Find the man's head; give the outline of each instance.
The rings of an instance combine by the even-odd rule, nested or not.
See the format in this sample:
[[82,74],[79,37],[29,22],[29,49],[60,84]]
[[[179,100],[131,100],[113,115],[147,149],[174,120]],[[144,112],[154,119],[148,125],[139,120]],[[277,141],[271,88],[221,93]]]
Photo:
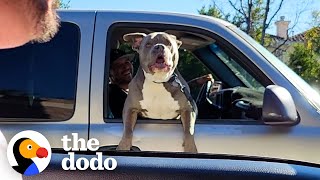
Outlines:
[[112,83],[120,85],[127,84],[129,84],[132,79],[133,73],[133,66],[131,62],[132,56],[131,54],[126,55],[123,51],[116,49],[115,49],[111,51],[111,61],[110,66],[111,64],[110,71],[110,78],[112,82]]
[[56,0],[0,0],[0,21],[1,25],[0,34],[0,48],[10,48],[22,45],[30,41],[37,42],[46,42],[50,40],[57,32],[59,27],[59,19],[56,12],[56,8],[57,4]]
[[178,48],[181,46],[182,42],[177,40],[175,36],[162,32],[154,32],[147,35],[143,33],[132,33],[124,35],[124,40],[130,42],[134,50],[136,50],[139,54],[140,64],[145,74],[146,78],[156,82],[164,82],[168,80],[171,76],[178,63],[179,56],[178,52]]

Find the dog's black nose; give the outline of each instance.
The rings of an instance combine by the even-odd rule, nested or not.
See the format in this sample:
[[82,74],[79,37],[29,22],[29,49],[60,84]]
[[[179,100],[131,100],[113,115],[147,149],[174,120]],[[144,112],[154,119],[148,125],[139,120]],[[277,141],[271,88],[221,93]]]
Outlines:
[[157,45],[156,44],[154,48],[158,50],[164,50],[164,45],[158,44]]

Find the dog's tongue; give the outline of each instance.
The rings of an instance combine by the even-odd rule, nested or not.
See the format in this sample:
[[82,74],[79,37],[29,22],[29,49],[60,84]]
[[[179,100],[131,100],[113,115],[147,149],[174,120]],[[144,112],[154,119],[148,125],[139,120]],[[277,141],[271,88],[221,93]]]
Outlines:
[[156,63],[155,66],[157,68],[162,69],[167,67],[166,64],[162,63]]
[[152,65],[153,68],[165,70],[168,69],[168,65],[165,63],[165,59],[163,55],[159,55],[157,58],[155,63],[153,64],[155,65]]

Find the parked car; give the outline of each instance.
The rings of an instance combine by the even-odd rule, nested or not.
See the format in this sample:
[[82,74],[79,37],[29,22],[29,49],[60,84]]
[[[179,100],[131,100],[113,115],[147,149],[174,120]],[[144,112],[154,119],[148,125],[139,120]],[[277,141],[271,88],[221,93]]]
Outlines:
[[[205,16],[164,13],[105,11],[59,11],[62,23],[60,31],[52,41],[42,44],[28,44],[21,47],[0,51],[0,128],[8,141],[17,133],[24,130],[35,130],[46,136],[53,148],[62,148],[61,136],[77,132],[84,139],[94,138],[98,139],[102,148],[108,150],[113,150],[120,140],[123,128],[122,120],[113,118],[112,113],[108,107],[108,86],[110,50],[126,44],[122,39],[125,33],[163,31],[177,36],[182,43],[179,65],[182,76],[189,80],[204,73],[211,73],[216,81],[221,82],[222,90],[210,97],[211,83],[194,90],[199,110],[195,131],[195,139],[199,153],[227,154],[279,158],[320,164],[320,95],[283,63],[255,41],[233,25],[221,20]],[[134,132],[133,144],[136,150],[176,152],[182,151],[182,126],[179,120],[153,120],[139,119]]]

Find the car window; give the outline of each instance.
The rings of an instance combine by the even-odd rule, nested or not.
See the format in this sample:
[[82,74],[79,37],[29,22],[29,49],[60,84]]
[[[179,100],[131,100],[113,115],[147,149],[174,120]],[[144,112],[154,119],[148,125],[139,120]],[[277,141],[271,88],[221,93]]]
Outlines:
[[217,55],[221,61],[223,61],[231,70],[247,87],[263,91],[264,89],[264,87],[246,70],[238,63],[228,54],[223,50],[222,50],[218,44],[214,43],[215,44],[211,44],[210,47],[211,51]]
[[[212,74],[212,72],[190,51],[186,49],[180,49],[179,52],[179,63],[177,68],[184,79],[188,82],[189,82],[189,86],[191,90],[191,94],[194,99],[196,99],[198,95],[201,88],[201,85],[197,85],[195,81],[197,77],[198,78],[208,74]],[[217,77],[213,75],[214,79],[217,80],[219,79]]]
[[[191,95],[198,108],[198,123],[202,120],[212,123],[227,119],[240,120],[239,123],[246,121],[254,121],[259,124],[262,114],[262,106],[264,86],[251,73],[246,67],[239,63],[239,61],[248,61],[248,59],[240,59],[232,54],[224,48],[220,48],[221,39],[213,39],[204,35],[182,30],[163,29],[160,31],[170,32],[179,36],[184,42],[179,51],[179,62],[177,68],[190,87]],[[139,62],[139,56],[127,43],[122,40],[123,34],[120,32],[135,32],[135,29],[125,28],[114,29],[115,34],[110,41],[117,45],[106,46],[115,48],[107,50],[106,61],[110,60],[109,73],[105,80],[104,112],[105,122],[114,119],[118,122],[121,122],[124,103],[130,89],[125,89],[123,85],[128,84],[135,74],[137,70]],[[130,59],[131,64],[123,62],[120,59],[116,64],[122,63],[123,67],[121,68],[112,64],[115,60],[124,55]],[[210,74],[213,78],[213,83],[199,80],[203,77]],[[128,69],[132,69],[132,75],[130,79],[126,74],[130,73]],[[244,103],[249,104],[245,107],[241,105]],[[121,56],[119,55],[118,49],[122,52]],[[150,32],[159,30],[149,29]],[[154,123],[157,121],[148,121]],[[112,52],[116,49],[116,53]]]
[[0,118],[24,118],[62,120],[68,119],[73,115],[76,93],[77,72],[80,36],[79,28],[74,24],[63,22],[60,30],[53,40],[47,43],[39,44],[34,44],[30,43],[23,46],[11,49],[0,50]]
[[299,90],[311,103],[320,113],[320,93],[318,92],[314,89],[298,75],[291,69],[275,56],[261,45],[254,40],[252,38],[242,31],[232,26],[228,27],[247,42],[260,53],[277,69]]

